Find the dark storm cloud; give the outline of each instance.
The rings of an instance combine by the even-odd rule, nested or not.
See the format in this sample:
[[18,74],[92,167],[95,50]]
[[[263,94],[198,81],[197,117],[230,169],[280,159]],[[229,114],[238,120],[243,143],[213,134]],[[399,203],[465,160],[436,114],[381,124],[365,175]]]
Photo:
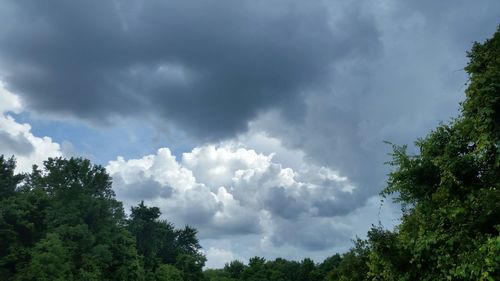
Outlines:
[[302,94],[310,89],[322,87],[334,62],[351,54],[370,53],[378,47],[377,34],[370,20],[350,11],[335,20],[336,28],[332,28],[324,6],[319,2],[279,1],[14,1],[2,4],[4,22],[9,23],[0,27],[0,61],[7,86],[22,97],[31,109],[44,113],[68,115],[98,123],[104,123],[116,116],[135,116],[160,118],[204,139],[218,139],[245,130],[248,121],[264,110],[274,107],[288,107],[301,108]]
[[0,131],[0,152],[6,152],[20,156],[28,156],[34,151],[34,147],[32,143],[22,135],[12,135],[4,131]]
[[259,222],[258,217],[251,213],[247,212],[247,213],[238,214],[237,219],[225,219],[215,223],[209,221],[204,224],[200,224],[200,237],[205,238],[211,238],[218,239],[243,235],[258,234],[262,232]]
[[289,194],[284,187],[273,187],[267,192],[267,196],[264,203],[269,210],[272,214],[277,215],[286,219],[294,219],[302,213],[307,211],[307,202],[300,201]]
[[[414,152],[413,143],[417,138],[422,137],[441,122],[445,122],[458,115],[459,102],[463,99],[467,77],[462,69],[467,64],[466,51],[470,49],[474,41],[481,41],[490,36],[500,22],[500,2],[491,0],[478,2],[464,1],[397,1],[388,0],[379,2],[367,1],[357,1],[355,7],[373,17],[374,27],[379,33],[380,51],[370,56],[353,56],[335,63],[328,90],[320,91],[306,97],[307,103],[303,120],[290,120],[288,111],[264,115],[252,125],[254,130],[263,129],[284,142],[286,146],[302,149],[309,160],[333,168],[349,178],[357,187],[351,195],[335,200],[326,199],[315,204],[319,215],[343,215],[359,208],[372,196],[376,196],[385,187],[385,177],[391,168],[383,164],[390,159],[391,146],[384,144],[385,140],[398,144],[410,144],[410,151]],[[331,2],[332,9],[337,9],[337,2]]]
[[338,197],[333,199],[327,198],[314,202],[313,208],[317,210],[317,215],[323,217],[328,217],[348,215],[349,213],[353,211],[353,206],[352,202],[358,201],[362,201],[363,199],[358,198],[354,195],[349,193],[343,193],[345,194],[340,193]]

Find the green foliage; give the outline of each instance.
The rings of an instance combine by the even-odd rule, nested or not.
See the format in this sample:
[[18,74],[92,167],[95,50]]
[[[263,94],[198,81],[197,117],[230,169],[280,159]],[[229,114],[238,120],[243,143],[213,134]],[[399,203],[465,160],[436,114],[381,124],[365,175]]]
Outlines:
[[[200,276],[205,257],[199,253],[200,246],[196,237],[197,231],[190,227],[176,229],[169,223],[159,219],[159,208],[148,208],[142,203],[137,207],[132,209],[132,217],[127,220],[120,202],[115,199],[110,177],[102,167],[91,164],[88,160],[77,158],[66,159],[60,158],[48,159],[40,170],[36,165],[31,173],[24,175],[15,175],[15,160],[11,158],[7,160],[0,155],[0,275],[2,280],[134,280],[186,280],[185,276]],[[178,262],[178,256],[185,264],[181,271],[172,266]]]
[[204,280],[203,272],[202,270],[206,260],[205,256],[199,253],[192,255],[184,254],[180,254],[177,259],[175,266],[184,273],[183,278],[184,281],[195,281]]
[[130,219],[128,223],[128,230],[136,237],[137,249],[138,253],[143,257],[144,265],[145,269],[152,271],[159,265],[158,251],[161,246],[161,237],[162,224],[158,220],[161,214],[159,208],[155,207],[148,208],[142,201],[137,207],[132,207]]
[[306,258],[300,262],[291,261],[281,258],[268,261],[261,257],[254,257],[249,260],[248,266],[237,260],[226,264],[223,269],[208,269],[203,272],[207,280],[214,281],[231,281],[235,280],[256,281],[321,281],[326,280],[327,273],[338,267],[342,260],[341,256],[337,254],[326,259],[323,263],[317,264],[310,259]]
[[146,207],[142,201],[137,207],[132,207],[130,219],[128,221],[127,228],[136,238],[138,254],[142,257],[144,270],[147,276],[154,276],[159,267],[166,264],[174,265],[183,272],[183,280],[201,280],[203,266],[205,262],[205,258],[200,252],[201,247],[196,236],[197,232],[194,228],[187,226],[182,229],[175,229],[171,223],[160,219],[161,211],[156,207]]
[[410,257],[409,251],[405,249],[401,243],[397,232],[385,230],[380,227],[376,228],[374,226],[368,233],[368,239],[370,246],[370,250],[368,258],[368,265],[369,269],[367,275],[370,280],[413,280],[408,275],[411,270],[409,261]]
[[[0,199],[0,276],[4,276],[8,280],[14,277],[17,271],[23,270],[29,262],[30,258],[30,249],[34,247],[35,243],[44,237],[46,229],[44,215],[46,209],[49,204],[49,198],[43,190],[35,189],[30,192],[23,192],[16,189],[14,185],[19,185],[22,177],[13,174],[15,166],[15,162],[11,158],[7,162],[10,172],[1,174],[0,183],[13,183],[11,190],[15,192],[6,197]],[[3,157],[0,157],[0,166],[6,167]]]
[[267,277],[268,273],[266,269],[266,261],[264,258],[258,257],[252,257],[254,258],[250,258],[248,266],[242,273],[242,278],[243,280],[256,281],[267,280]]
[[327,276],[327,280],[336,281],[357,281],[366,280],[368,269],[367,264],[370,250],[366,241],[358,239],[354,242],[355,246],[346,253],[342,255],[342,259],[339,264],[329,272]]
[[2,179],[0,182],[0,201],[9,197],[15,194],[16,188],[19,183],[23,180],[24,176],[22,175],[16,175],[14,171],[16,166],[14,156],[6,160],[3,155],[0,155],[0,178]]
[[409,155],[404,147],[395,146],[392,164],[396,168],[390,175],[387,188],[383,191],[383,195],[394,195],[397,201],[402,203],[404,208],[402,223],[394,233],[373,229],[369,235],[372,250],[369,263],[370,269],[369,276],[377,280],[500,280],[498,252],[500,205],[500,28],[491,39],[482,44],[476,43],[469,54],[470,62],[466,69],[470,78],[470,83],[466,93],[467,98],[462,105],[462,115],[448,124],[439,126],[426,137],[416,143],[420,153],[416,155]]
[[327,258],[318,266],[318,270],[324,275],[331,271],[335,268],[341,263],[342,259],[342,257],[338,254],[336,254]]
[[156,281],[183,281],[182,272],[173,266],[172,265],[162,264],[156,269],[155,274]]
[[208,269],[203,272],[206,280],[211,281],[232,281],[241,280],[239,279],[231,278],[229,273],[227,272],[223,269]]
[[235,260],[229,263],[225,264],[224,269],[224,271],[228,273],[229,277],[236,279],[239,279],[245,269],[245,266],[241,261]]
[[32,250],[31,260],[27,268],[27,272],[26,272],[28,279],[40,281],[65,281],[74,280],[71,271],[70,257],[66,248],[63,243],[56,234],[49,233],[46,237],[38,242]]

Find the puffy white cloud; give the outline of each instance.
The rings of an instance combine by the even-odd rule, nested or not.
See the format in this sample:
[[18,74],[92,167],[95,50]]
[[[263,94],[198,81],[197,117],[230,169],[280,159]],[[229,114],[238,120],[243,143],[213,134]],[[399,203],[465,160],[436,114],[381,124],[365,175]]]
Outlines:
[[[261,245],[281,246],[285,245],[312,250],[333,246],[340,241],[349,241],[353,234],[353,229],[335,218],[344,216],[352,212],[349,203],[356,199],[356,187],[349,179],[331,168],[319,166],[306,161],[301,151],[287,149],[281,146],[279,140],[271,138],[262,132],[251,133],[230,141],[205,145],[194,148],[177,159],[168,148],[160,148],[156,154],[128,160],[121,157],[109,162],[107,169],[114,179],[114,187],[119,199],[124,201],[127,208],[143,200],[148,204],[158,206],[166,218],[179,225],[190,224],[199,229],[201,238],[206,239],[215,239],[241,237],[245,235],[255,235],[260,237]],[[248,143],[274,146],[279,153],[263,153],[250,148]],[[293,168],[276,160],[291,161]]]
[[16,113],[20,112],[21,108],[21,102],[19,97],[8,91],[5,87],[4,83],[0,80],[0,113],[3,113],[8,111],[12,111]]
[[213,247],[209,247],[205,252],[205,254],[207,258],[206,268],[222,268],[225,264],[237,259],[241,259],[239,257],[232,252],[226,249]]
[[52,141],[51,137],[40,137],[34,136],[31,132],[31,125],[18,123],[8,112],[20,113],[22,109],[21,101],[18,96],[8,91],[0,80],[0,153],[8,157],[14,155],[17,160],[17,172],[24,172],[30,171],[33,164],[39,165],[49,157],[55,157],[62,156],[60,145]]

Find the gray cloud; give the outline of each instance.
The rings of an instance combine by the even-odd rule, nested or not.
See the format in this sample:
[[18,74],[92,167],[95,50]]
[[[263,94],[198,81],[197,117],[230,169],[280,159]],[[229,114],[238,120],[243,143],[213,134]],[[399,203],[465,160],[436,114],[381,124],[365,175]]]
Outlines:
[[[295,230],[298,225],[288,225],[280,230],[286,233],[296,233],[295,237],[289,238],[292,244],[301,248],[311,251],[317,251],[343,244],[351,238],[352,232],[347,230],[340,230],[329,225],[325,225],[324,222],[319,221],[315,221],[313,225],[308,225],[311,227],[305,227],[309,224],[305,222],[301,222],[299,231]],[[280,236],[272,237],[275,239],[282,239],[283,235],[279,234]],[[274,241],[276,245],[280,245],[279,242]],[[335,236],[331,234],[335,232]]]
[[35,149],[33,145],[24,135],[20,134],[16,135],[12,135],[4,131],[0,131],[0,152],[5,152],[12,153],[16,155],[27,156],[31,154]]
[[[466,78],[463,68],[467,63],[466,52],[475,40],[480,41],[490,36],[500,21],[500,1],[481,1],[481,3],[466,1],[421,1],[407,2],[388,0],[379,2],[358,0],[354,6],[340,7],[342,12],[353,8],[372,19],[379,36],[380,50],[371,55],[347,57],[334,65],[331,77],[324,90],[305,97],[306,103],[302,119],[289,119],[290,112],[280,109],[262,114],[251,123],[252,130],[263,130],[283,141],[286,146],[303,150],[308,160],[334,169],[345,175],[359,187],[351,195],[335,200],[326,199],[314,205],[323,214],[349,213],[363,205],[367,198],[378,194],[385,187],[385,176],[391,169],[383,164],[391,158],[387,154],[392,148],[382,142],[386,140],[398,144],[412,144],[417,138],[422,137],[441,122],[446,122],[458,114],[459,101],[463,100]],[[329,3],[329,9],[335,14],[339,8],[337,3]]]
[[88,1],[76,3],[61,1],[19,1],[2,4],[4,22],[11,22],[0,29],[0,47],[1,64],[8,87],[23,97],[27,105],[33,110],[45,113],[70,115],[97,123],[109,122],[114,116],[134,116],[162,118],[203,139],[216,139],[246,130],[247,122],[264,110],[275,107],[300,109],[304,92],[321,87],[329,78],[331,67],[336,61],[351,55],[364,55],[378,49],[377,33],[371,20],[352,11],[334,19],[338,27],[333,29],[322,2],[277,1]]
[[308,207],[306,202],[301,202],[296,198],[290,195],[288,191],[283,187],[273,187],[268,190],[264,203],[271,213],[282,217],[286,219],[294,219],[298,217],[302,212],[308,211]]
[[131,201],[135,204],[143,200],[153,199],[158,197],[163,198],[168,198],[172,196],[173,189],[171,187],[162,185],[153,179],[148,178],[143,176],[143,180],[131,183],[126,183],[121,177],[117,177],[113,179],[115,191],[118,197]]

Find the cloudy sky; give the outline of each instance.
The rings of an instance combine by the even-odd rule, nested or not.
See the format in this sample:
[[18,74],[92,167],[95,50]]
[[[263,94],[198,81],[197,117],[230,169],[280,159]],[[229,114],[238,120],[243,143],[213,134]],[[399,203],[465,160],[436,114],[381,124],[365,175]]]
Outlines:
[[53,156],[82,156],[106,167],[113,178],[116,193],[127,209],[141,200],[160,207],[164,217],[180,226],[189,224],[197,228],[210,267],[218,267],[233,259],[245,260],[256,255],[272,258],[280,256],[292,259],[311,257],[319,261],[325,257],[348,249],[352,238],[364,235],[371,225],[380,223],[389,228],[398,223],[398,207],[388,202],[381,204],[378,194],[385,185],[390,148],[383,140],[399,144],[411,144],[438,124],[456,117],[467,79],[463,69],[466,64],[466,52],[473,43],[489,37],[500,22],[500,2],[496,0],[462,1],[333,0],[329,1],[265,0],[235,0],[196,1],[174,0],[55,1],[6,0],[0,6],[0,154],[16,155],[20,171],[29,170],[31,165]]

